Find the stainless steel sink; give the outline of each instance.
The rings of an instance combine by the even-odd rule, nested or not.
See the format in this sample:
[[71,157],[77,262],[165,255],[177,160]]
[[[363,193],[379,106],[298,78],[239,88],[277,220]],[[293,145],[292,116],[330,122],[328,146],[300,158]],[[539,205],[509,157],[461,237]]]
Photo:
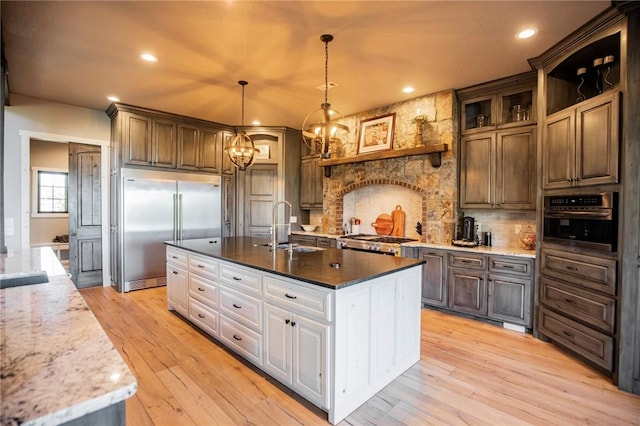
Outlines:
[[0,278],[0,289],[22,286],[29,285],[45,283],[49,282],[47,274],[44,272],[39,273],[27,274],[12,277]]
[[[299,245],[294,243],[291,247],[294,252],[312,252],[325,250],[326,248],[322,247],[306,246]],[[275,248],[279,249],[288,250],[291,246],[287,243],[278,243]],[[261,244],[264,246],[271,247],[272,243]]]

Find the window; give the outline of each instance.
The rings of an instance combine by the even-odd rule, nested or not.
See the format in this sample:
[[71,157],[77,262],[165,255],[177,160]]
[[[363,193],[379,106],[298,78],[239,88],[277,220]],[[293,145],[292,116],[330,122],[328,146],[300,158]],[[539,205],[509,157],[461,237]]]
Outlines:
[[37,217],[68,217],[68,172],[64,170],[37,168],[33,168],[32,175],[32,186],[33,190],[32,205],[32,216]]

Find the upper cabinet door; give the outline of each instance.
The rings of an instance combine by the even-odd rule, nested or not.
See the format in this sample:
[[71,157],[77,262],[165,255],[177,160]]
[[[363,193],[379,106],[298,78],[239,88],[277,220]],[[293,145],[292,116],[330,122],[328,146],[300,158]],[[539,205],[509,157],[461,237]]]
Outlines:
[[123,162],[127,164],[145,165],[147,166],[152,164],[151,129],[151,119],[146,117],[128,113],[123,113],[124,125]]
[[462,138],[460,165],[460,208],[480,208],[484,209],[493,207],[492,182],[492,169],[494,162],[493,158],[495,146],[495,133],[491,132]]
[[609,95],[605,95],[583,103],[576,110],[576,186],[582,186],[613,183],[618,183],[619,120],[620,92]]
[[176,168],[176,126],[174,122],[167,120],[154,119],[153,122],[152,143],[153,157],[152,164],[157,167]]
[[199,170],[215,173],[220,173],[221,169],[222,157],[221,134],[224,133],[217,129],[214,128],[200,127],[199,142],[199,159],[198,166]]
[[545,131],[543,139],[543,187],[547,189],[571,187],[574,173],[575,151],[574,110],[565,110],[547,117],[545,124]]
[[199,132],[198,128],[194,126],[182,125],[178,125],[178,168],[181,169],[195,170],[198,166],[198,162],[199,140],[198,141]]
[[495,207],[507,209],[536,209],[536,133],[533,127],[497,132],[496,149]]

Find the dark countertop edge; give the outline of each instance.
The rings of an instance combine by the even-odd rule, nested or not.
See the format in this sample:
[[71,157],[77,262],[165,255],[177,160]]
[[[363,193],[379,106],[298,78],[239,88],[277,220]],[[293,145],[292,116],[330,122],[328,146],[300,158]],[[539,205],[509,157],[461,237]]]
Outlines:
[[426,260],[418,259],[406,258],[407,260],[414,261],[414,263],[400,267],[394,269],[386,272],[370,275],[364,278],[348,281],[344,283],[336,285],[332,285],[302,277],[289,274],[245,262],[222,256],[217,256],[213,254],[197,250],[189,247],[185,247],[174,241],[164,241],[164,244],[180,249],[201,255],[227,261],[239,265],[292,279],[335,290],[341,289],[346,287],[404,270],[425,264]]

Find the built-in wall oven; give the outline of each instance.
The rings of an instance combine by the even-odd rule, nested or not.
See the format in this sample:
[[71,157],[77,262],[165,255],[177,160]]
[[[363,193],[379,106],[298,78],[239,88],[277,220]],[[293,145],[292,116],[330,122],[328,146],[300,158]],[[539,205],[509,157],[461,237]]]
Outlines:
[[610,252],[617,252],[618,216],[618,192],[607,192],[606,193],[571,195],[556,195],[544,197],[544,208],[543,241]]

